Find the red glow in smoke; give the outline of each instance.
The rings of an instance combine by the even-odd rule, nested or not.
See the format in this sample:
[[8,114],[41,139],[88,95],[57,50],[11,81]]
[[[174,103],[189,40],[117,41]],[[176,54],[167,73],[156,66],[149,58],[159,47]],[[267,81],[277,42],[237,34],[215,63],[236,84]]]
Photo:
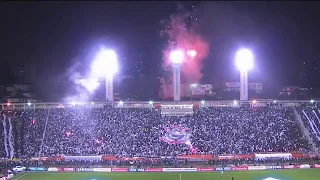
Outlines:
[[[201,72],[203,61],[208,55],[209,49],[209,44],[197,33],[192,30],[198,28],[198,24],[191,24],[191,27],[187,27],[186,20],[193,14],[185,15],[178,15],[171,17],[171,21],[167,28],[165,32],[169,38],[169,42],[167,47],[163,50],[164,58],[163,67],[165,68],[171,65],[171,62],[169,58],[172,51],[176,49],[183,51],[186,55],[184,60],[181,66],[181,83],[198,83],[203,75]],[[171,94],[171,88],[168,87],[168,82],[170,82],[172,78],[172,75],[167,78],[169,79],[164,79],[161,81],[162,85],[162,90],[165,97],[169,94]]]

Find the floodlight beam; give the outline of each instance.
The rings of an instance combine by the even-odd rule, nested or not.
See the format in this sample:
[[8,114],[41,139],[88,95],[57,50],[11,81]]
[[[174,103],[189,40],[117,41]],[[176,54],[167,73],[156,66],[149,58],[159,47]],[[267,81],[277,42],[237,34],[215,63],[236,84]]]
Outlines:
[[253,67],[253,60],[254,58],[252,52],[248,49],[239,49],[241,50],[237,51],[235,59],[238,70],[239,68],[240,74],[240,100],[243,101],[248,101],[248,71],[252,69]]
[[173,64],[173,77],[174,89],[173,87],[174,93],[174,101],[180,101],[180,66],[184,58],[184,53],[182,51],[176,50],[177,51],[172,51],[170,55],[170,59]]
[[106,86],[106,102],[111,101],[111,103],[114,99],[113,90],[113,78],[114,74],[118,71],[118,64],[117,57],[116,53],[112,50],[108,50],[102,49],[97,55],[92,65],[92,76],[98,78],[105,78]]

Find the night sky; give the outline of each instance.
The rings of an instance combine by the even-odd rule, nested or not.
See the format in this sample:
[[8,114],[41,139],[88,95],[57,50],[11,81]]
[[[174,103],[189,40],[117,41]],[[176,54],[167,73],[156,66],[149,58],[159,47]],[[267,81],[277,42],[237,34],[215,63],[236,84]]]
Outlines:
[[[167,40],[160,37],[159,33],[164,28],[160,25],[160,20],[169,19],[171,15],[177,12],[178,2],[102,2],[90,2],[1,2],[0,9],[0,64],[0,84],[12,84],[20,81],[14,73],[18,67],[30,66],[34,75],[30,80],[42,93],[52,91],[60,86],[61,81],[67,80],[67,74],[71,67],[78,63],[79,71],[86,71],[91,55],[101,44],[113,48],[117,51],[121,65],[119,75],[136,75],[143,73],[155,78],[163,74],[161,67],[162,59],[162,47],[166,44]],[[209,56],[205,58],[202,71],[204,75],[201,80],[202,83],[219,83],[223,81],[237,81],[239,76],[234,64],[234,56],[237,49],[244,47],[251,48],[255,56],[255,69],[250,73],[249,82],[261,82],[275,88],[288,85],[298,85],[306,87],[320,87],[320,38],[319,34],[320,30],[320,2],[285,2],[226,2],[188,2],[180,3],[187,9],[191,9],[193,5],[198,9],[198,17],[200,28],[199,34],[204,37],[210,45]]]

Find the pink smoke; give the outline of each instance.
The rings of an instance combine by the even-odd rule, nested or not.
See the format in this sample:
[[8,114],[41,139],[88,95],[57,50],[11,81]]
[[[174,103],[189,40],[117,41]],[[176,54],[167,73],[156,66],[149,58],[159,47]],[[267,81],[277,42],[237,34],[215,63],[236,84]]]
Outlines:
[[[200,73],[203,66],[203,61],[208,55],[209,48],[209,44],[200,35],[197,30],[199,26],[196,20],[192,20],[197,18],[194,13],[187,12],[187,13],[178,14],[171,17],[170,22],[167,26],[163,34],[167,35],[168,39],[168,43],[166,47],[163,51],[164,62],[162,63],[164,69],[167,69],[167,67],[171,66],[171,62],[169,58],[172,51],[176,49],[183,51],[185,54],[185,58],[181,66],[181,83],[185,84],[198,83],[204,74]],[[163,94],[168,94],[169,89],[168,84],[171,84],[172,80],[172,73],[169,76],[161,81],[162,85],[162,90]],[[190,25],[187,25],[187,22],[191,19]]]

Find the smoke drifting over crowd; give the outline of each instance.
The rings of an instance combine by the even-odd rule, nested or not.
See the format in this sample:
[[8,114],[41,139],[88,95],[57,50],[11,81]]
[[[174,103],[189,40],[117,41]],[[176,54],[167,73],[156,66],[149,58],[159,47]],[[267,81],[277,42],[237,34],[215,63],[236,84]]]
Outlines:
[[[170,22],[167,24],[165,24],[165,30],[162,31],[160,35],[161,36],[168,38],[168,43],[166,47],[163,51],[164,62],[163,63],[163,68],[171,67],[170,54],[173,50],[179,50],[185,53],[184,59],[181,65],[181,83],[198,83],[201,79],[203,75],[201,72],[203,61],[208,55],[209,48],[209,44],[203,39],[199,33],[200,29],[198,21],[197,13],[198,9],[194,7],[193,8],[192,12],[184,10],[180,5],[179,10],[180,12],[170,17]],[[172,80],[172,74],[163,79],[162,80],[163,90],[164,94],[168,94],[166,92],[170,91],[168,85]]]

